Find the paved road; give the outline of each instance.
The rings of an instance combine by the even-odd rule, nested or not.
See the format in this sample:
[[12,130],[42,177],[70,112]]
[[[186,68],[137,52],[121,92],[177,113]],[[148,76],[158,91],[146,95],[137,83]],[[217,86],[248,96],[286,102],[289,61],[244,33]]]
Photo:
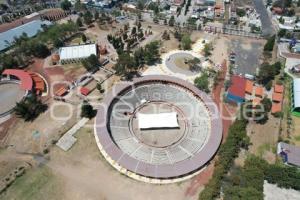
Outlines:
[[274,29],[270,18],[268,14],[265,6],[263,2],[263,0],[253,0],[254,6],[255,9],[258,14],[260,14],[260,16],[262,24],[262,32],[264,36],[270,35],[274,34]]

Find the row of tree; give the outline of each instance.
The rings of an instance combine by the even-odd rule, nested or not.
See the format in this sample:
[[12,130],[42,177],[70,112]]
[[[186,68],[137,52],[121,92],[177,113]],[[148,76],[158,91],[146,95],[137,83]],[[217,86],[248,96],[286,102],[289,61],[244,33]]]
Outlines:
[[264,159],[250,154],[247,158],[243,167],[236,167],[232,169],[228,176],[225,177],[222,185],[224,193],[224,199],[248,199],[263,200],[264,198],[263,190],[264,184],[264,180],[272,184],[275,184],[280,187],[290,189],[300,190],[300,173],[298,169],[294,167],[277,164],[268,164]]
[[222,181],[224,177],[228,172],[232,166],[235,158],[237,157],[239,152],[241,148],[247,148],[250,142],[249,138],[246,132],[247,121],[243,119],[241,120],[236,120],[230,127],[228,132],[228,136],[225,142],[222,144],[218,153],[218,158],[216,162],[215,161],[214,174],[210,181],[205,185],[205,189],[199,194],[199,199],[212,200],[218,198],[220,195],[220,190],[222,185]]

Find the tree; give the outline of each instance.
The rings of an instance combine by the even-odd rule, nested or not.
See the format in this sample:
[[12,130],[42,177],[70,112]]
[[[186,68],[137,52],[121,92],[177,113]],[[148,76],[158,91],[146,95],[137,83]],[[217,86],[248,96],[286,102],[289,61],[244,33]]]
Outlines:
[[200,59],[199,59],[195,57],[193,59],[189,59],[187,63],[189,65],[189,69],[192,71],[198,71],[202,68],[198,65],[201,63]]
[[141,48],[139,48],[135,51],[133,55],[134,61],[138,69],[140,66],[143,66],[145,62],[144,59],[144,50],[141,46]]
[[86,43],[87,39],[86,35],[84,34],[83,33],[81,37],[83,42]]
[[55,48],[59,48],[65,45],[64,44],[60,39],[55,39],[53,43],[53,44]]
[[145,2],[142,0],[138,0],[137,3],[137,7],[139,10],[143,10],[145,5]]
[[100,63],[96,55],[94,54],[91,55],[86,59],[82,61],[83,66],[85,67],[87,71],[90,71],[94,69],[100,65]]
[[160,59],[160,55],[159,50],[160,45],[159,41],[155,41],[148,43],[145,47],[144,52],[144,56],[145,62],[149,65],[153,64],[159,60]]
[[209,84],[208,75],[207,73],[204,73],[200,76],[195,78],[194,83],[196,86],[197,87],[201,90],[202,90],[207,93],[209,92],[209,87],[208,89]]
[[275,42],[275,35],[274,35],[269,38],[268,39],[264,47],[264,51],[269,51],[269,52],[273,51],[274,46]]
[[135,35],[136,33],[136,27],[133,27],[131,33],[131,35]]
[[237,11],[236,12],[239,17],[244,17],[246,15],[246,11],[243,9],[237,9]]
[[96,114],[96,110],[94,110],[92,106],[86,101],[84,101],[81,108],[81,117],[89,118],[89,119],[93,118]]
[[269,98],[265,97],[264,97],[261,102],[262,106],[263,106],[265,111],[268,112],[270,112],[272,107],[272,102]]
[[79,27],[82,27],[83,25],[81,18],[82,17],[78,17],[76,21],[76,25]]
[[85,24],[90,25],[92,22],[93,16],[91,12],[90,11],[86,11],[83,16],[84,22]]
[[192,41],[191,40],[189,35],[187,34],[183,35],[183,36],[181,40],[181,45],[182,49],[186,50],[190,50],[191,48]]
[[206,44],[205,43],[204,48],[203,52],[204,50],[204,56],[207,57],[211,55],[211,44]]
[[96,21],[99,19],[99,12],[97,11],[95,11],[94,18]]
[[115,69],[117,74],[120,75],[126,75],[131,71],[134,69],[136,69],[136,65],[137,66],[132,56],[131,57],[129,53],[122,52],[119,56],[117,63],[114,68]]
[[165,30],[162,36],[162,39],[166,40],[170,40],[170,36],[167,30]]
[[169,26],[173,27],[175,23],[175,17],[172,15],[169,20]]
[[279,38],[284,37],[285,36],[287,32],[286,29],[281,29],[277,32],[279,33],[277,34]]
[[14,109],[15,112],[18,117],[22,118],[26,121],[31,121],[38,117],[40,114],[46,111],[48,107],[47,105],[42,103],[40,99],[34,94],[31,95],[26,97],[22,101],[17,103],[15,108]]
[[259,71],[257,78],[259,82],[265,85],[272,80],[273,80],[276,75],[280,74],[281,68],[281,63],[279,62],[277,62],[271,65],[268,63],[263,63],[260,68]]
[[70,9],[72,6],[71,2],[67,0],[63,0],[61,3],[61,8],[64,10],[70,10]]
[[127,33],[125,32],[123,35],[123,40],[126,41],[128,37]]
[[98,82],[96,86],[97,89],[101,94],[104,93],[104,92],[106,90],[102,89],[102,87],[101,83]]

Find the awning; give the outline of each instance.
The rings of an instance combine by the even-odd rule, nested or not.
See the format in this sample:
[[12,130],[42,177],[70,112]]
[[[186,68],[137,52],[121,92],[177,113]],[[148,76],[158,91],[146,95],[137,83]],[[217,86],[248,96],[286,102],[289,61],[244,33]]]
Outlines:
[[176,112],[172,112],[170,113],[166,113],[152,114],[148,114],[138,113],[137,116],[139,129],[166,128],[178,128],[179,126],[177,118],[177,114]]

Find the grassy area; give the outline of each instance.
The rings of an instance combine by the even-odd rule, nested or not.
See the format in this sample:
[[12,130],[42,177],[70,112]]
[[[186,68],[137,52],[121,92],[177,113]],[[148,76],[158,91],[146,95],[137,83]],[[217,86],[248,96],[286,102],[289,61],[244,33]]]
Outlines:
[[296,141],[300,141],[300,135],[294,137]]
[[276,152],[276,148],[275,146],[270,144],[271,143],[265,143],[267,144],[260,145],[257,150],[257,155],[260,157],[262,157],[266,151],[270,151],[274,153]]
[[0,199],[9,199],[32,200],[55,199],[62,199],[60,190],[61,190],[61,186],[58,181],[52,173],[48,167],[42,167],[37,169],[29,171],[24,175],[16,180],[7,190],[7,191],[0,195]]

